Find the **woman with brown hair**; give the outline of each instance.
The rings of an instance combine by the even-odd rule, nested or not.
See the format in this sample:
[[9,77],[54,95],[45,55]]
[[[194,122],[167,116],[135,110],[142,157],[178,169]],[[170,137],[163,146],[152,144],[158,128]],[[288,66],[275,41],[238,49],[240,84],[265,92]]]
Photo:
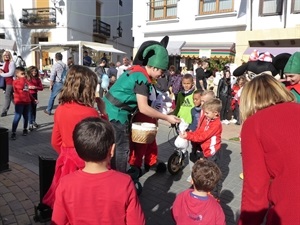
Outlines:
[[[63,87],[59,97],[60,104],[57,108],[54,115],[54,124],[52,133],[51,144],[55,151],[59,154],[56,163],[54,178],[48,192],[46,194],[43,199],[43,203],[51,207],[52,209],[55,198],[55,191],[60,180],[64,176],[68,174],[84,167],[84,161],[77,155],[72,137],[73,130],[78,122],[88,117],[99,117],[99,114],[94,107],[96,100],[95,94],[96,92],[96,87],[98,83],[97,76],[94,72],[87,67],[78,65],[74,65],[69,70]],[[98,101],[103,102],[99,98]],[[103,106],[102,113],[103,113],[104,108]]]
[[299,224],[300,218],[299,210],[300,206],[300,172],[299,167],[300,153],[299,149],[300,143],[300,122],[299,118],[300,110],[300,105],[296,103],[294,95],[286,89],[284,85],[268,74],[264,74],[256,77],[245,85],[241,94],[240,107],[242,121],[244,121],[241,133],[242,158],[244,175],[240,218],[238,224],[243,225],[247,224],[258,225],[262,223],[266,217],[266,225],[287,224]]
[[13,86],[12,86],[14,74],[15,74],[15,64],[12,57],[11,53],[8,51],[4,51],[2,56],[3,58],[4,65],[3,66],[0,70],[0,76],[4,77],[5,79],[6,86],[5,91],[5,100],[2,111],[1,116],[2,117],[7,116],[7,111],[9,110],[10,104],[13,99]]

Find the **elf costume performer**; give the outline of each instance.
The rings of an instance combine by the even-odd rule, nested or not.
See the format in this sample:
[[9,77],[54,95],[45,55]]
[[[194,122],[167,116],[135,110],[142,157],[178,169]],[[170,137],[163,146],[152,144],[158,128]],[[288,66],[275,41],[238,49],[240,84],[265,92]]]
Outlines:
[[135,65],[131,67],[120,76],[108,92],[103,99],[106,105],[106,109],[109,119],[115,130],[116,142],[115,156],[112,158],[111,165],[112,168],[122,172],[126,173],[127,169],[127,165],[130,139],[131,115],[138,109],[140,113],[153,118],[166,120],[172,124],[177,123],[181,120],[173,115],[166,115],[157,111],[148,104],[149,96],[153,88],[152,84],[154,80],[160,77],[164,71],[168,68],[168,53],[164,45],[150,40],[150,45],[143,44],[138,51],[136,61],[139,61],[139,65]]
[[287,79],[286,86],[296,97],[296,100],[299,104],[300,102],[300,52],[295,52],[289,59],[284,69],[284,73]]

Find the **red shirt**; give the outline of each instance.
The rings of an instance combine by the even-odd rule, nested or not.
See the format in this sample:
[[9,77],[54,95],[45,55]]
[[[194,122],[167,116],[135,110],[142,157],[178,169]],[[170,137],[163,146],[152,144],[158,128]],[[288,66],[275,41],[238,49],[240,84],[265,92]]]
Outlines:
[[100,117],[96,109],[73,102],[74,103],[67,103],[59,105],[56,110],[54,116],[54,125],[53,127],[51,143],[54,148],[59,154],[61,146],[69,148],[74,148],[74,143],[72,137],[73,131],[77,123],[84,119],[88,117]]
[[176,198],[173,204],[172,212],[174,220],[175,220],[177,225],[225,225],[225,216],[223,211],[220,205],[213,197],[209,195],[206,197],[197,197],[192,194],[193,189],[188,189],[188,190],[181,192]]
[[270,225],[278,225],[276,224],[289,225],[300,224],[300,165],[300,122],[299,118],[300,112],[300,104],[294,103],[281,103],[259,111],[245,121],[242,128],[241,135],[242,158],[244,175],[242,196],[241,209],[241,216],[239,221],[239,225],[257,225],[262,223],[269,207],[271,204],[271,208],[268,213],[267,224]]
[[17,78],[17,79],[13,81],[13,88],[14,92],[13,96],[14,98],[14,103],[17,104],[29,104],[35,100],[31,94],[30,94],[28,89],[27,89],[26,91],[25,84],[26,84],[28,88],[28,83],[24,76],[20,78]]
[[91,174],[78,170],[71,174],[64,176],[61,180],[56,192],[56,197],[53,210],[52,219],[52,224],[63,225],[67,224],[78,225],[97,225],[101,224],[110,225],[144,225],[145,221],[144,214],[141,208],[134,184],[130,176],[126,174],[112,170],[96,174]]
[[219,117],[218,117],[213,120],[208,120],[203,114],[202,116],[199,120],[200,126],[193,132],[187,132],[187,138],[185,139],[195,142],[200,142],[201,147],[203,151],[203,153],[206,158],[212,156],[218,151],[220,150],[221,146],[221,141],[222,125]]
[[29,85],[29,86],[33,86],[36,88],[34,89],[29,89],[30,93],[33,94],[38,93],[36,92],[41,91],[43,90],[43,86],[41,81],[40,78],[34,78],[28,81]]

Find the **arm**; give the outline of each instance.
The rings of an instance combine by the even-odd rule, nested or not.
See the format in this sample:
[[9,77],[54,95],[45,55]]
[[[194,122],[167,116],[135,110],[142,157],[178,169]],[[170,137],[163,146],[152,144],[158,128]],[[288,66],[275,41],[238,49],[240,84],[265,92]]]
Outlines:
[[9,64],[9,72],[5,73],[1,73],[0,75],[3,77],[10,77],[14,76],[15,70],[16,66],[15,68],[15,64],[12,60]]
[[57,114],[59,113],[55,113],[54,116],[54,123],[52,133],[51,140],[51,144],[55,151],[59,154],[61,150],[60,148],[61,148],[62,143],[62,139],[58,124],[60,124],[57,121]]
[[43,86],[41,80],[38,78],[39,79],[35,79],[37,80],[37,84],[36,88],[38,91],[42,91],[43,90]]
[[261,224],[263,221],[269,207],[268,196],[268,192],[270,184],[270,176],[268,173],[265,162],[265,158],[263,146],[261,144],[259,139],[256,134],[256,131],[260,128],[256,128],[254,120],[249,119],[252,121],[246,120],[242,128],[241,135],[242,159],[244,176],[243,185],[241,208],[241,213],[239,221],[239,225],[252,224]]
[[144,214],[141,207],[136,191],[132,180],[130,178],[130,182],[127,189],[129,194],[128,205],[126,211],[126,224],[129,225],[134,225],[138,224],[141,225],[145,225],[145,219]]
[[148,105],[148,97],[140,94],[136,94],[137,102],[139,111],[144,114],[150,117],[161,119],[165,120],[172,124],[179,123],[180,121],[180,119],[173,115],[166,115],[159,112],[153,108]]
[[53,65],[51,69],[50,78],[50,90],[52,90],[52,87],[56,78],[57,73],[56,69],[57,65],[57,63]]
[[222,87],[223,81],[223,79],[220,79],[218,84],[217,91],[217,96],[215,97],[219,98],[220,96],[220,91]]

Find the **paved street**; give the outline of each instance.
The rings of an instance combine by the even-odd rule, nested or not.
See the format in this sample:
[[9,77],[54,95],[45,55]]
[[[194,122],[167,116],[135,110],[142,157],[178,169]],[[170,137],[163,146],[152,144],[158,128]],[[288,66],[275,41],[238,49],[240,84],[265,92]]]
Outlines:
[[[22,132],[23,120],[20,121],[17,132],[17,141],[9,141],[10,167],[11,171],[0,173],[0,224],[19,224],[23,225],[35,224],[31,217],[34,215],[33,206],[38,204],[39,200],[38,161],[38,156],[55,158],[57,154],[51,149],[50,140],[53,123],[53,116],[49,116],[43,113],[48,101],[49,94],[49,90],[45,89],[43,92],[39,92],[39,103],[38,107],[37,122],[41,125],[38,130],[31,132],[27,137],[21,136]],[[143,191],[140,196],[140,200],[146,216],[147,225],[170,225],[175,224],[172,219],[171,215],[170,208],[177,194],[191,186],[186,180],[189,175],[189,167],[187,166],[177,175],[173,176],[167,172],[163,174],[156,174],[153,170],[145,174],[139,179],[143,186]],[[226,215],[227,224],[231,225],[235,224],[236,217],[240,206],[240,202],[242,181],[238,178],[241,171],[241,163],[240,146],[238,142],[230,141],[229,138],[238,137],[240,127],[232,124],[224,127],[222,150],[222,157],[223,187],[221,197],[221,204]],[[173,152],[173,147],[168,141],[172,142],[173,135],[169,127],[166,123],[160,123],[159,131],[157,137],[157,141],[159,145],[159,159],[166,163],[168,159]],[[7,117],[0,118],[0,127],[5,127],[11,130],[11,125],[13,118],[14,105],[12,105]],[[0,109],[2,109],[4,96],[1,91],[0,96]]]

